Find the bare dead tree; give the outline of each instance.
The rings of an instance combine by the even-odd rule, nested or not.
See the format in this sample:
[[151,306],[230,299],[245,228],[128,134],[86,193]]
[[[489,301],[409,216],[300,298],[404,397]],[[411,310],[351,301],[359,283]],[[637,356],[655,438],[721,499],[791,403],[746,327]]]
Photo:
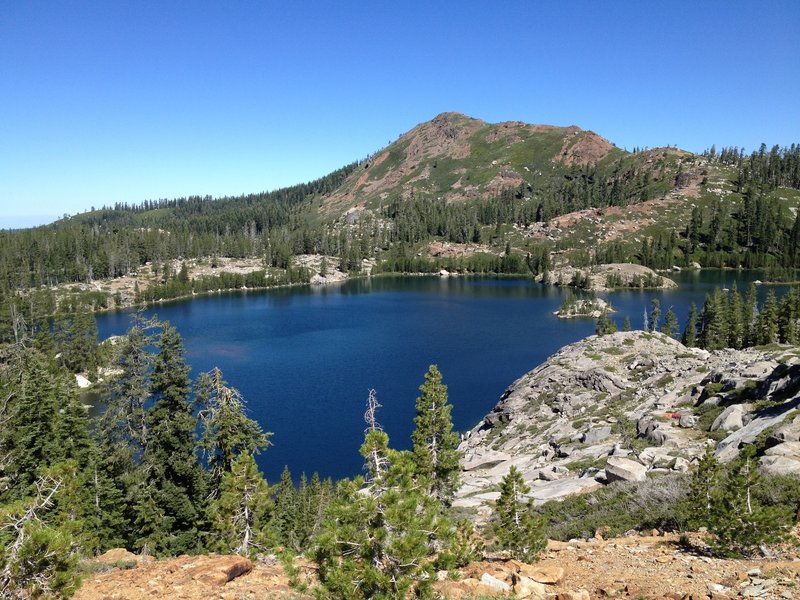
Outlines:
[[365,458],[366,462],[367,480],[371,492],[376,498],[384,492],[384,485],[389,466],[385,436],[381,427],[376,418],[377,409],[381,407],[377,399],[377,394],[373,388],[368,393],[367,408],[364,417],[368,426],[365,431],[365,444],[367,451]]
[[377,409],[383,407],[377,400],[377,395],[375,389],[370,389],[368,394],[367,409],[364,415],[364,419],[368,425],[368,426],[364,433],[371,431],[382,430],[381,426],[378,424],[376,416]]
[[15,303],[12,300],[9,304],[11,315],[11,321],[14,337],[17,344],[20,342],[20,337],[24,337],[27,333],[27,326],[23,315],[19,310]]

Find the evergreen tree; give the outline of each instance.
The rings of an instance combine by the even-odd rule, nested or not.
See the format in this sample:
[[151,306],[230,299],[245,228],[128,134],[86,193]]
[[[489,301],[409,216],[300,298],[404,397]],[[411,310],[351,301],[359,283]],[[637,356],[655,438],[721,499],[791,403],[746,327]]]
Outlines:
[[743,323],[744,337],[743,347],[755,345],[757,336],[756,329],[756,321],[758,316],[757,293],[757,288],[755,283],[751,283],[746,294],[743,308],[742,321]]
[[49,525],[43,520],[53,506],[55,497],[64,481],[45,475],[38,479],[31,488],[31,496],[0,508],[0,589],[0,595],[4,598],[67,598],[73,594],[80,582],[76,569],[78,557],[73,548],[73,542],[69,534],[58,528]]
[[621,329],[625,332],[629,332],[632,329],[630,317],[628,316],[627,315],[623,323],[623,329]]
[[711,521],[713,508],[717,501],[721,472],[720,466],[714,455],[712,446],[707,446],[705,454],[699,461],[697,470],[693,473],[688,495],[681,505],[681,510],[690,529],[696,529],[707,526]]
[[358,477],[354,480],[341,482],[327,519],[318,538],[315,553],[320,579],[327,593],[334,597],[348,599],[373,598],[377,599],[404,598],[413,593],[415,597],[432,598],[431,583],[434,577],[434,541],[450,530],[449,524],[441,513],[441,505],[429,495],[429,483],[415,475],[415,461],[410,453],[391,450],[388,445],[388,437],[376,422],[377,398],[372,390],[369,396],[366,417],[368,425],[361,451],[365,461],[366,478]]
[[333,485],[331,479],[321,480],[317,472],[312,475],[309,485],[305,489],[302,500],[303,513],[301,547],[306,548],[314,539],[318,533],[323,522],[326,511],[333,497]]
[[419,387],[421,394],[416,401],[415,429],[412,434],[413,454],[417,475],[429,479],[431,495],[440,502],[449,505],[458,486],[460,467],[459,462],[460,454],[458,450],[459,436],[453,429],[451,416],[452,406],[448,401],[447,387],[442,383],[442,376],[436,365],[430,365],[423,384]]
[[74,373],[85,371],[91,374],[95,372],[97,366],[99,350],[95,317],[90,307],[79,306],[74,314],[68,315],[61,313],[57,314],[55,321],[55,329],[56,341],[62,365]]
[[203,504],[205,493],[204,474],[195,451],[196,444],[195,433],[198,425],[189,397],[190,386],[182,339],[174,327],[164,322],[157,345],[158,353],[154,359],[151,386],[151,397],[155,402],[145,416],[150,439],[143,453],[141,465],[147,476],[142,486],[147,493],[139,497],[149,506],[140,512],[141,543],[157,554],[181,554],[199,550],[198,522],[204,510]]
[[245,402],[238,390],[227,386],[220,369],[216,368],[210,372],[201,374],[197,386],[196,402],[202,427],[202,433],[199,445],[207,460],[212,471],[211,496],[216,498],[223,473],[231,473],[233,460],[241,453],[257,454],[269,445],[270,434],[263,431],[260,424],[247,416]]
[[234,458],[230,470],[223,473],[218,497],[211,504],[209,512],[212,530],[212,545],[221,552],[231,552],[251,557],[270,546],[273,539],[267,525],[272,504],[267,483],[258,469],[253,455],[244,450]]
[[728,337],[727,300],[721,290],[718,288],[711,294],[706,295],[706,300],[700,316],[700,328],[699,345],[708,350],[716,350],[726,347]]
[[743,347],[745,339],[745,325],[743,317],[743,306],[742,299],[735,281],[734,280],[728,299],[728,322],[729,320],[727,346],[733,348],[739,349]]
[[150,397],[150,373],[152,358],[147,349],[153,339],[144,331],[149,325],[142,321],[137,321],[128,331],[120,353],[119,366],[122,372],[115,381],[99,424],[99,437],[112,473],[129,472],[141,456],[147,444],[148,438],[148,425],[146,417],[146,407]]
[[0,486],[0,500],[16,500],[28,495],[30,486],[38,479],[43,469],[52,464],[63,455],[58,443],[59,414],[62,398],[70,398],[72,386],[65,380],[65,372],[34,350],[12,348],[7,362],[0,371],[0,390],[3,399],[4,421],[0,427],[0,481],[4,481],[5,485]]
[[718,493],[712,496],[711,511],[708,529],[712,537],[710,545],[715,554],[733,556],[748,555],[763,544],[779,542],[786,537],[791,526],[791,509],[786,506],[763,506],[755,499],[755,491],[762,483],[758,471],[755,447],[748,444],[741,451],[736,461],[722,479]]
[[596,335],[601,336],[617,332],[617,327],[615,322],[609,318],[606,310],[602,310],[598,319],[595,330]]
[[661,332],[670,337],[674,337],[678,331],[678,323],[677,318],[674,312],[671,307],[669,307],[665,316],[665,321],[661,328]]
[[654,297],[651,302],[651,311],[649,317],[650,332],[656,332],[658,329],[661,315],[660,300]]
[[755,330],[755,345],[766,345],[778,342],[778,306],[776,297],[773,289],[769,289],[761,313],[757,316]]
[[800,340],[800,333],[798,330],[798,317],[800,314],[800,295],[796,287],[791,287],[781,300],[779,307],[779,337],[782,342],[792,345],[797,345]]
[[494,530],[499,543],[503,548],[509,550],[514,558],[528,562],[533,561],[546,546],[546,539],[543,519],[535,513],[531,500],[527,504],[524,500],[524,495],[530,492],[530,488],[524,481],[522,474],[513,464],[508,473],[501,482],[501,494],[496,504]]
[[297,551],[301,550],[298,532],[298,523],[301,509],[298,492],[295,488],[288,466],[285,466],[281,474],[280,480],[275,491],[275,506],[272,516],[273,526],[280,538],[281,543]]
[[121,527],[109,537],[113,538],[124,537],[126,546],[135,547],[140,536],[129,527],[142,519],[153,520],[154,516],[145,512],[141,502],[151,498],[145,488],[145,472],[140,467],[141,459],[146,450],[149,437],[146,410],[150,397],[150,377],[152,358],[147,349],[152,340],[144,329],[150,325],[138,319],[129,330],[121,349],[119,365],[121,373],[114,383],[106,402],[106,409],[100,417],[97,429],[100,455],[96,468],[98,472],[97,481],[103,481],[105,487],[97,490],[99,500],[101,496],[110,503],[103,508],[122,512],[114,514],[107,524]]

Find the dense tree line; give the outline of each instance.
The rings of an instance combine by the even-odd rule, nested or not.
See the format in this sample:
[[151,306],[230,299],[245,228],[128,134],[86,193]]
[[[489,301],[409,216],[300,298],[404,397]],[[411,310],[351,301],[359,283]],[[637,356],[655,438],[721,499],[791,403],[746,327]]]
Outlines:
[[490,274],[506,274],[529,275],[534,267],[520,254],[511,252],[510,248],[500,256],[493,254],[479,253],[466,257],[429,259],[410,254],[407,246],[401,244],[396,247],[375,267],[374,272],[379,273],[436,273],[443,269],[453,273]]
[[243,257],[264,256],[278,267],[294,254],[317,252],[342,256],[344,265],[352,267],[357,259],[374,256],[375,250],[399,241],[412,242],[439,237],[458,242],[481,241],[483,225],[516,224],[523,226],[587,206],[622,205],[650,197],[660,188],[654,187],[646,170],[624,165],[620,160],[610,170],[576,166],[563,175],[542,177],[501,192],[497,197],[480,202],[446,203],[427,198],[396,199],[389,202],[381,214],[393,222],[389,232],[375,226],[349,234],[319,222],[310,206],[313,200],[336,189],[358,166],[354,163],[312,182],[270,192],[231,198],[194,197],[144,202],[135,206],[120,204],[64,219],[52,225],[25,230],[0,232],[0,290],[5,294],[17,289],[119,276],[133,272],[146,263],[160,264],[169,260],[215,256]]
[[178,275],[162,284],[151,285],[145,289],[138,292],[135,299],[137,304],[144,304],[156,301],[177,298],[219,290],[252,289],[259,289],[299,283],[309,283],[311,274],[307,268],[289,268],[285,270],[259,270],[244,274],[222,272],[214,276],[208,276],[189,280],[186,276]]
[[[708,151],[707,159],[737,168],[741,204],[721,202],[710,208],[695,207],[685,228],[645,237],[637,249],[627,241],[612,242],[586,252],[551,244],[528,244],[521,252],[501,252],[512,226],[523,228],[584,207],[628,206],[666,192],[685,178],[681,159],[671,156],[628,155],[601,165],[563,167],[546,173],[530,172],[524,182],[487,199],[451,202],[417,191],[411,198],[389,197],[374,215],[366,212],[354,221],[320,221],[315,202],[336,188],[360,166],[351,164],[317,180],[271,192],[216,200],[200,197],[150,201],[134,206],[120,204],[62,220],[52,225],[19,231],[0,231],[0,306],[0,339],[11,340],[22,323],[38,323],[44,314],[51,318],[58,308],[53,298],[46,299],[46,288],[71,281],[89,285],[93,280],[135,273],[147,263],[155,277],[149,290],[140,290],[139,300],[145,302],[202,292],[203,288],[262,287],[258,282],[209,278],[189,284],[168,271],[171,261],[209,257],[262,258],[265,269],[283,269],[285,273],[272,275],[276,282],[299,282],[305,275],[290,269],[293,255],[315,253],[336,257],[335,268],[360,273],[364,258],[379,258],[378,272],[431,272],[444,268],[458,272],[540,274],[550,270],[550,250],[565,250],[572,266],[614,262],[636,262],[660,270],[697,261],[705,266],[767,268],[769,279],[791,279],[800,264],[800,215],[793,219],[769,193],[776,185],[797,186],[798,147],[766,150],[765,146],[748,156],[738,150]],[[415,255],[414,245],[435,239],[461,243],[491,244],[495,257],[480,255],[467,259],[426,261]],[[123,301],[98,294],[82,305],[101,308]]]
[[138,205],[130,205],[121,203],[79,216],[79,220],[90,227],[100,227],[104,229],[130,227],[162,227],[172,231],[186,229],[196,233],[210,233],[224,235],[232,230],[244,230],[255,234],[289,224],[293,214],[292,208],[312,197],[324,195],[334,191],[358,167],[358,163],[351,163],[316,180],[268,192],[215,199],[209,196],[146,201]]
[[143,203],[138,206],[119,205],[68,218],[47,226],[17,231],[0,231],[0,289],[6,290],[124,275],[149,262],[158,263],[173,259],[212,256],[240,257],[290,255],[323,250],[326,245],[336,248],[336,239],[328,240],[321,227],[310,223],[308,214],[302,210],[303,203],[334,189],[357,167],[353,163],[315,181],[267,193],[217,199],[196,197]]
[[687,345],[713,350],[727,347],[736,348],[782,343],[797,345],[800,341],[800,294],[796,287],[792,287],[779,301],[773,289],[769,290],[763,303],[759,303],[756,286],[752,283],[744,297],[738,290],[735,283],[729,292],[718,288],[712,293],[707,295],[703,306],[698,313],[696,306],[692,306],[682,338]]
[[[100,395],[105,408],[100,417],[92,420],[80,400],[71,370],[79,366],[52,351],[73,341],[29,339],[4,347],[0,362],[0,504],[0,551],[3,597],[15,597],[19,593],[65,595],[71,580],[68,574],[78,553],[90,555],[118,545],[157,556],[208,550],[232,551],[244,538],[243,528],[268,530],[278,544],[286,532],[276,524],[271,491],[253,500],[249,485],[268,490],[251,458],[268,444],[268,436],[246,413],[244,402],[235,390],[225,383],[218,369],[191,382],[180,335],[168,323],[138,321],[115,350],[119,375]],[[325,485],[316,478],[297,494],[322,501],[326,496]],[[238,510],[252,500],[271,510],[250,512],[251,520],[242,522]],[[40,572],[27,575],[17,572],[22,564],[36,564]],[[253,539],[249,547],[260,547]]]
[[775,144],[768,152],[766,144],[762,143],[759,149],[748,156],[743,149],[725,147],[718,153],[714,145],[703,153],[710,161],[737,168],[737,190],[742,191],[749,187],[755,187],[767,191],[773,190],[779,187],[800,188],[800,145],[796,144],[782,148]]
[[[742,295],[735,282],[730,290],[718,288],[706,295],[703,306],[698,309],[695,303],[691,304],[686,323],[680,338],[685,345],[710,350],[729,348],[739,349],[779,343],[793,345],[800,345],[800,292],[794,285],[779,300],[773,288],[768,290],[763,302],[758,301],[758,289],[755,283],[751,283],[746,293]],[[650,311],[645,310],[643,328],[647,331],[659,331],[675,338],[679,331],[678,319],[670,306],[662,316],[660,301],[653,298]],[[616,326],[605,314],[598,325],[598,333],[603,334],[616,331]],[[628,322],[626,330],[631,329]]]

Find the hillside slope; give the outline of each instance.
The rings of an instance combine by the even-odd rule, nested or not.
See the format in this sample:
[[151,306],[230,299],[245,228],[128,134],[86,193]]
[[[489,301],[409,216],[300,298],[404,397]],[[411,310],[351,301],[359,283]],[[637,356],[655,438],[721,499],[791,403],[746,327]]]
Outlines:
[[455,504],[487,516],[489,504],[499,496],[497,485],[513,464],[523,472],[532,489],[531,496],[537,503],[595,490],[612,481],[642,481],[650,475],[685,472],[710,442],[723,463],[735,459],[740,443],[761,443],[761,469],[776,475],[800,475],[800,362],[796,347],[710,351],[687,347],[663,334],[637,331],[590,337],[566,347],[511,385],[491,412],[468,433],[460,448],[464,451],[462,486]]
[[[322,202],[322,210],[329,214],[341,213],[350,208],[374,207],[386,200],[418,197],[443,198],[450,201],[487,199],[498,195],[504,190],[538,179],[562,175],[571,169],[596,165],[602,168],[632,156],[593,132],[574,126],[562,127],[511,122],[493,124],[458,113],[443,113],[429,121],[419,124],[386,148],[368,159]],[[679,151],[669,151],[676,157],[689,154]],[[647,159],[635,162],[647,163]]]

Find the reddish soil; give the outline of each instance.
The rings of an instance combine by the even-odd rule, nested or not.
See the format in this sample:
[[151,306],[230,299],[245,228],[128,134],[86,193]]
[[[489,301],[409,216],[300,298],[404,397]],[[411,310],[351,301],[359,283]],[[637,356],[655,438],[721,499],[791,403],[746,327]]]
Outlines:
[[[667,534],[565,542],[550,542],[540,561],[533,565],[507,560],[495,560],[473,563],[461,570],[457,579],[447,578],[435,585],[440,595],[449,598],[468,598],[487,593],[508,598],[514,591],[492,591],[479,581],[487,574],[513,587],[522,574],[541,582],[541,594],[529,597],[542,600],[621,598],[680,600],[723,600],[749,596],[767,600],[800,598],[800,561],[795,550],[788,548],[775,559],[729,560],[710,558],[680,545],[677,534]],[[284,569],[274,557],[252,563],[239,557],[210,555],[140,563],[133,569],[117,569],[87,577],[75,600],[202,600],[236,600],[270,598],[309,598],[314,590],[315,567],[300,558],[296,563],[298,578],[310,591],[301,593],[291,588]],[[698,534],[690,536],[694,548],[703,548]]]

